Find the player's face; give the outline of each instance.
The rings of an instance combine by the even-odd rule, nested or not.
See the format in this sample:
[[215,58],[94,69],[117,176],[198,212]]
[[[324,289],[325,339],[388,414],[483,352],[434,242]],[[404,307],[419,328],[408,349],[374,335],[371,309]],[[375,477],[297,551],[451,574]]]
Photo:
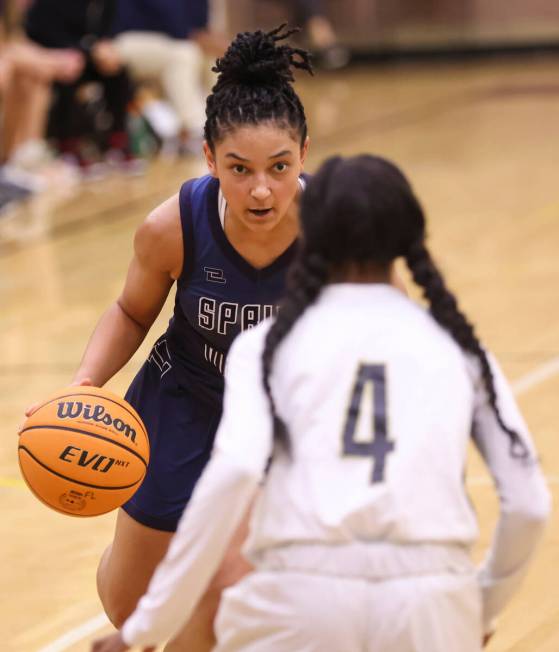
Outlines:
[[240,221],[244,226],[252,231],[272,231],[295,205],[295,201],[299,188],[298,178],[302,170],[308,147],[308,141],[302,148],[296,134],[292,130],[283,128],[271,122],[265,124],[250,126],[242,126],[234,130],[217,143],[213,154],[206,144],[205,152],[209,170],[215,177],[219,178],[221,189],[228,205],[228,217]]

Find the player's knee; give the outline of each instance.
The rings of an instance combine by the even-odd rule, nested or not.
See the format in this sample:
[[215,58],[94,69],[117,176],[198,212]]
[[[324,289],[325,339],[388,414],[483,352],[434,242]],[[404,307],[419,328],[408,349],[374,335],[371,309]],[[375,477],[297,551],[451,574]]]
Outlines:
[[104,606],[105,612],[108,618],[113,625],[117,629],[121,629],[130,614],[130,613],[112,604],[112,608],[108,608]]
[[134,610],[134,604],[127,600],[127,595],[119,595],[115,592],[107,591],[102,593],[100,590],[99,596],[104,610],[108,618],[115,627],[115,628],[120,629],[128,617]]
[[112,546],[109,546],[103,554],[97,570],[97,589],[100,600],[107,617],[116,628],[120,628],[133,610],[135,606],[135,602],[122,585],[111,580],[108,568],[110,555]]

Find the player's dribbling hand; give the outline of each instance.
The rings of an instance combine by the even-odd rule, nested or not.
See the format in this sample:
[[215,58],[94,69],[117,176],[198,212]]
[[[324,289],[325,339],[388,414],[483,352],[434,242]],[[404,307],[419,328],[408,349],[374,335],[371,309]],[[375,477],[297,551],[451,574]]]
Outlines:
[[[26,418],[32,415],[40,406],[42,402],[37,402],[27,407],[24,413]],[[93,384],[90,378],[85,378],[78,381],[72,382],[71,385],[78,386],[92,386]],[[20,434],[23,428],[25,422],[25,418],[20,424],[18,428],[18,435]]]
[[[124,652],[130,648],[123,640],[120,632],[104,637],[93,642],[91,649],[91,652]],[[156,647],[149,647],[147,648],[143,648],[143,652],[154,652]]]

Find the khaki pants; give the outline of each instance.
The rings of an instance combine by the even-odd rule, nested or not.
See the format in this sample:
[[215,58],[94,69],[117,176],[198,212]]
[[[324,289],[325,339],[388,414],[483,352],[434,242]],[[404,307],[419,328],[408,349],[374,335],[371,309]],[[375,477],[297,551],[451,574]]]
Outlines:
[[178,116],[181,126],[193,135],[201,135],[205,120],[205,102],[206,90],[204,84],[204,70],[207,62],[201,50],[195,42],[186,39],[182,40],[174,39],[163,34],[146,32],[125,32],[115,37],[114,44],[119,54],[134,78],[156,78],[161,84],[168,100]]

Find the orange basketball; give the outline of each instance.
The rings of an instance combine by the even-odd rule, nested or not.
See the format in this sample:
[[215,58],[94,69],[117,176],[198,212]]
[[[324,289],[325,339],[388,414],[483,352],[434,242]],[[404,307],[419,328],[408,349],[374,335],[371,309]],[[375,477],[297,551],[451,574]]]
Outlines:
[[86,386],[73,386],[61,391],[44,402],[25,422],[19,437],[18,456],[23,477],[34,494],[44,503],[59,512],[77,516],[94,516],[106,513],[118,507],[128,500],[140,486],[144,478],[149,460],[149,443],[146,430],[137,412],[123,399],[106,389]]

